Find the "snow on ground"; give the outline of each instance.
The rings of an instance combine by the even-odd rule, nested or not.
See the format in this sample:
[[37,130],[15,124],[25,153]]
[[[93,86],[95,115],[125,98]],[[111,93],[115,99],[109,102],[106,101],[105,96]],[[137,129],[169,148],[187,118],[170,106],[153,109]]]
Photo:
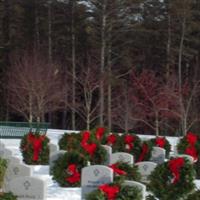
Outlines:
[[[57,183],[51,179],[53,178],[48,174],[49,168],[48,166],[32,166],[33,170],[33,176],[39,177],[47,182],[47,200],[81,200],[81,189],[79,188],[63,188],[59,187]],[[9,149],[13,152],[13,155],[21,159],[22,159],[21,153],[19,149],[20,141],[20,139],[0,139],[6,146]],[[58,144],[58,141],[64,132],[73,132],[75,131],[57,130],[53,129],[49,129],[47,133],[47,135],[50,139],[51,143],[56,144]],[[172,146],[172,150],[175,150],[175,146],[177,143],[179,139],[176,137],[167,137],[167,138]],[[149,139],[154,137],[156,136],[144,135],[138,135],[144,140]],[[198,189],[200,189],[200,180],[195,180],[195,183]]]

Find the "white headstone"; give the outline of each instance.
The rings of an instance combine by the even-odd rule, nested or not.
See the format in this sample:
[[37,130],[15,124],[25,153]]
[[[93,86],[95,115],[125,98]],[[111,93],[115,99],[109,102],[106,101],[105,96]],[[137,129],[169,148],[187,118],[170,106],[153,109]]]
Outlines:
[[81,198],[82,200],[85,199],[85,195],[93,191],[93,190],[97,189],[97,187],[103,184],[109,183],[113,182],[113,170],[110,168],[106,166],[100,165],[91,165],[93,166],[84,167],[82,170],[81,177],[81,181],[82,195],[81,193],[82,198]]
[[0,151],[0,157],[5,158],[12,156],[12,151],[8,149],[4,148],[1,148]]
[[156,163],[147,161],[142,161],[144,162],[139,162],[134,165],[138,166],[138,170],[141,174],[142,178],[141,179],[142,182],[146,183],[150,182],[148,180],[148,176],[152,173],[157,165]]
[[153,162],[158,163],[156,164],[161,164],[165,162],[166,152],[166,150],[162,148],[158,147],[153,147],[151,154],[151,156],[150,160]]
[[8,166],[8,168],[7,168],[4,180],[4,186],[3,186],[6,191],[9,191],[10,181],[18,177],[29,176],[33,175],[32,174],[31,166],[30,168],[29,166],[22,163],[15,163],[11,162]]
[[7,162],[8,166],[12,164],[20,164],[21,162],[22,161],[18,158],[14,156],[10,156],[6,158],[5,158]]
[[132,186],[137,188],[141,191],[142,195],[142,200],[145,200],[146,192],[146,186],[144,184],[134,181],[129,181],[125,180],[123,184],[125,185]]
[[51,155],[59,150],[58,146],[56,144],[50,143],[49,142],[50,154]]
[[17,196],[17,200],[45,200],[47,195],[47,187],[46,183],[42,180],[38,178],[32,177],[26,176],[28,177],[20,177],[13,179],[10,183],[10,190],[13,194]]
[[110,159],[112,152],[112,148],[110,146],[106,145],[100,145],[106,150],[107,154],[107,162],[106,160],[105,165],[108,165],[110,163]]
[[50,156],[49,163],[49,167],[51,171],[52,167],[53,169],[54,163],[60,156],[64,155],[67,151],[61,150],[59,151],[58,151],[54,153],[53,152]]
[[117,162],[123,162],[128,164],[133,165],[134,161],[134,159],[133,155],[132,155],[128,153],[122,152],[119,152],[111,154],[110,163],[111,164],[113,164]]

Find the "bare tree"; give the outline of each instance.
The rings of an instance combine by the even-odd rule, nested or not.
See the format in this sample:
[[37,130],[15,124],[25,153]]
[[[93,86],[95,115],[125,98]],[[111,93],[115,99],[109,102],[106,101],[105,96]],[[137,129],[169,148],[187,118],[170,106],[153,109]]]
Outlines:
[[80,116],[82,120],[86,123],[86,127],[89,131],[91,125],[94,121],[98,119],[99,115],[99,111],[100,101],[98,90],[99,92],[100,81],[98,75],[98,70],[97,66],[93,61],[93,63],[92,64],[90,60],[87,66],[82,65],[79,67],[80,69],[76,76],[76,80],[77,86],[76,91],[77,89],[76,96],[76,102],[75,106],[72,100],[72,103],[68,106],[76,112],[78,116]]
[[36,120],[39,121],[44,121],[44,117],[46,113],[60,109],[63,92],[61,85],[59,74],[59,68],[57,65],[48,63],[48,61],[38,54],[25,54],[21,57],[17,57],[13,59],[13,62],[8,73],[8,90],[10,98],[9,104],[12,109],[17,113],[23,116],[27,120],[31,122]]

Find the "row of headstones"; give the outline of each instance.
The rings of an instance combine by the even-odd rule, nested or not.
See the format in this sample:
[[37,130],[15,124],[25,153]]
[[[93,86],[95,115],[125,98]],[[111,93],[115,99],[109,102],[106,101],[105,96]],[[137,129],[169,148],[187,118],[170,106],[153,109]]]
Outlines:
[[47,190],[47,186],[45,181],[39,178],[33,176],[33,168],[25,164],[18,158],[12,155],[12,151],[6,148],[4,144],[0,142],[0,157],[6,160],[7,162],[7,167],[3,185],[3,192],[11,192],[15,195],[16,195],[18,200],[32,200],[30,199],[39,200],[45,200],[46,198]]

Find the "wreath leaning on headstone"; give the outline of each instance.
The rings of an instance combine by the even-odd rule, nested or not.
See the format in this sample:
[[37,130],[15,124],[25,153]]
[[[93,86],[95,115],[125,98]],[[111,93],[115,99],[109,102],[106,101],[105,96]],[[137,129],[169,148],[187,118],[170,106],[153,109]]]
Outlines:
[[41,135],[38,133],[34,133],[30,132],[23,137],[20,144],[20,149],[22,153],[23,159],[23,160],[26,164],[39,165],[47,165],[49,162],[49,138],[45,135]]
[[150,140],[152,142],[153,146],[160,147],[160,148],[164,148],[166,151],[166,157],[169,158],[169,154],[171,149],[171,146],[169,142],[166,138],[167,137],[159,137],[161,136],[154,138]]
[[133,134],[122,134],[124,135],[120,136],[118,144],[118,148],[117,148],[119,152],[125,152],[129,153],[133,155],[135,160],[138,160],[141,150],[142,143],[140,138],[137,135]]
[[60,139],[58,143],[59,147],[61,150],[65,150],[70,151],[77,150],[77,149],[80,145],[81,138],[81,134],[77,133],[64,133]]
[[178,153],[181,154],[186,154],[192,156],[195,163],[194,162],[194,167],[196,171],[197,175],[197,179],[198,178],[200,177],[200,167],[199,169],[200,161],[200,140],[199,136],[191,132],[189,132],[182,138],[181,138],[177,146]]
[[137,188],[132,186],[125,185],[118,183],[112,183],[110,184],[106,184],[99,186],[97,190],[95,190],[87,195],[86,198],[86,200],[124,200],[140,200],[142,199],[142,195],[141,191]]
[[192,164],[186,159],[181,157],[177,158],[173,158],[167,162],[164,163],[160,165],[158,165],[149,177],[150,182],[148,186],[151,192],[160,200],[170,200],[174,199],[179,200],[186,196],[191,192],[194,190],[195,186],[193,182],[194,180],[195,175],[195,171]]
[[59,157],[55,162],[54,160],[54,164],[51,170],[51,173],[53,177],[53,181],[54,180],[62,187],[80,187],[81,173],[81,169],[86,166],[87,166],[87,160],[82,157],[79,153],[74,151],[75,152],[68,152]]
[[116,181],[131,180],[136,181],[140,181],[141,179],[141,175],[139,171],[137,166],[136,165],[132,166],[126,163],[120,162],[116,162],[118,163],[115,163],[111,165],[108,166],[112,169],[113,169],[114,175],[114,180]]

